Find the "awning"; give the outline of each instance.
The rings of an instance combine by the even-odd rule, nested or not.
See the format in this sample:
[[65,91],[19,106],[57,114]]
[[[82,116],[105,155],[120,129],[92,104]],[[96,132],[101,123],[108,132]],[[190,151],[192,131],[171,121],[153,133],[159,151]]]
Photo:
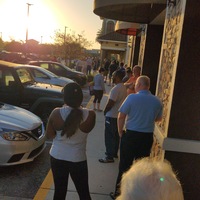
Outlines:
[[[155,18],[159,16],[159,15],[166,7],[166,5],[167,1],[165,0],[94,0],[94,8],[93,12],[97,15],[104,18],[117,20],[122,21],[138,23],[146,24],[150,24]],[[159,20],[163,22],[165,20]]]
[[136,36],[137,35],[137,31],[141,28],[140,25],[141,24],[135,23],[125,22],[121,21],[117,21],[116,25],[115,26],[115,31],[121,34]]

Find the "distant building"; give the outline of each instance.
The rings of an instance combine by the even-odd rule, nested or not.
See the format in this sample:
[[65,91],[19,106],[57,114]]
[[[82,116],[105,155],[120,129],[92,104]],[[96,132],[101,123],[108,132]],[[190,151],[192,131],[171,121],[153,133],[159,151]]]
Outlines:
[[85,50],[86,53],[89,54],[94,57],[99,57],[100,55],[100,49],[93,49],[89,50]]
[[101,52],[101,60],[102,62],[104,58],[112,59],[116,59],[119,61],[121,61],[126,62],[127,44],[127,35],[125,35],[115,32],[115,28],[116,20],[113,20],[104,18],[103,20],[101,32],[98,35],[97,40],[100,44]]

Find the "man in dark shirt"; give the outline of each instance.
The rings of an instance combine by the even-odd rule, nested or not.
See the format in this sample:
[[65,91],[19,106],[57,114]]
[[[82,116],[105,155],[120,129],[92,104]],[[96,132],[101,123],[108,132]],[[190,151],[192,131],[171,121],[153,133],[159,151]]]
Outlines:
[[106,83],[109,69],[110,63],[110,62],[106,57],[104,60],[104,70],[105,68],[104,75],[104,82]]
[[118,67],[116,63],[116,60],[113,60],[110,65],[109,68],[109,84],[107,84],[112,86],[112,76],[113,72],[117,70]]

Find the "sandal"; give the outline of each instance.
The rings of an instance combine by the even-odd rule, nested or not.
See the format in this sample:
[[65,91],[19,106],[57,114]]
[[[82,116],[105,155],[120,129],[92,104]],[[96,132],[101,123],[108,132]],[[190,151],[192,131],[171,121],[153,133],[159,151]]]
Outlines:
[[98,160],[100,161],[98,162],[105,163],[113,163],[114,161],[114,159],[110,159],[106,157]]

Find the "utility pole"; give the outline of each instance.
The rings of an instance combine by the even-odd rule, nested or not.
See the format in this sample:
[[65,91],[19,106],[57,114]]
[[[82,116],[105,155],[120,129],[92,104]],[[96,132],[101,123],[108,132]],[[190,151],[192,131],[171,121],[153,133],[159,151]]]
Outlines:
[[27,10],[27,22],[26,35],[26,43],[27,45],[28,37],[28,27],[29,23],[28,25],[29,13],[29,7],[34,4],[27,3],[27,7],[28,5]]
[[66,64],[67,57],[67,53],[66,40],[66,29],[69,27],[65,26],[64,37],[64,49],[65,55],[64,54],[65,62]]
[[65,26],[64,37],[64,44],[65,46],[66,38],[66,32],[67,26]]

